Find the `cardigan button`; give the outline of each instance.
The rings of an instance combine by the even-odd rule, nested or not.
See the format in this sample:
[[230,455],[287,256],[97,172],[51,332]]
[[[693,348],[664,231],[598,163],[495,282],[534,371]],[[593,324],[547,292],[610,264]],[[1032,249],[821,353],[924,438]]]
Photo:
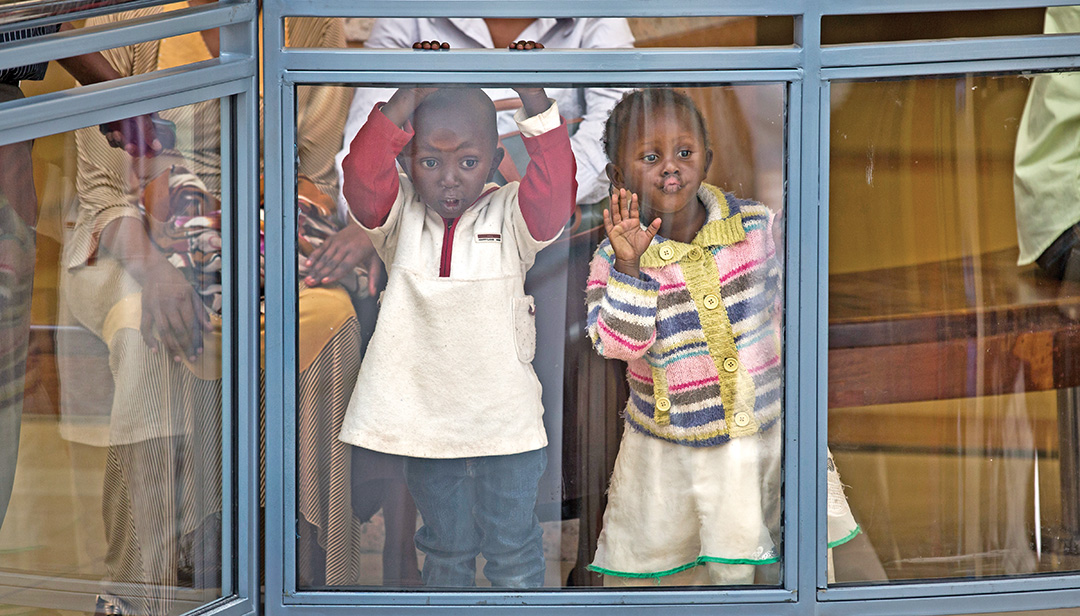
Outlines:
[[703,303],[706,309],[710,310],[714,310],[719,306],[720,302],[718,297],[714,294],[707,294],[703,299]]
[[737,371],[739,367],[739,362],[735,357],[730,357],[723,360],[723,369],[729,373],[733,373]]
[[670,410],[671,404],[670,400],[666,397],[658,397],[655,402],[655,406],[657,410],[662,412]]
[[659,250],[659,255],[662,259],[666,261],[670,260],[674,257],[675,253],[674,249],[669,245],[662,245]]
[[703,252],[700,247],[694,246],[689,250],[688,255],[691,260],[700,260],[703,256]]
[[737,427],[746,427],[750,422],[750,417],[748,413],[744,412],[739,412],[734,415],[734,421]]

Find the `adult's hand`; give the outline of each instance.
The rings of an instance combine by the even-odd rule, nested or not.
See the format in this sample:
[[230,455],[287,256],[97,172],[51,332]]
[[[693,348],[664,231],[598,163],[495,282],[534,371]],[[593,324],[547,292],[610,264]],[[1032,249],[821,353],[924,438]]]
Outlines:
[[309,286],[327,285],[347,279],[358,266],[367,270],[369,275],[368,290],[371,295],[375,294],[375,282],[381,269],[381,262],[368,236],[359,225],[351,222],[342,229],[325,240],[309,257],[305,264],[309,270],[304,282]]
[[118,120],[100,125],[99,129],[106,138],[110,146],[124,149],[131,157],[154,156],[160,153],[165,146],[162,141],[162,137],[171,142],[170,136],[159,135],[155,123],[156,114],[147,114]]
[[180,361],[185,357],[194,362],[203,350],[203,332],[208,331],[211,325],[201,298],[186,278],[172,265],[165,262],[149,271],[142,292],[142,316],[140,330],[146,344],[154,351],[164,350],[175,361]]

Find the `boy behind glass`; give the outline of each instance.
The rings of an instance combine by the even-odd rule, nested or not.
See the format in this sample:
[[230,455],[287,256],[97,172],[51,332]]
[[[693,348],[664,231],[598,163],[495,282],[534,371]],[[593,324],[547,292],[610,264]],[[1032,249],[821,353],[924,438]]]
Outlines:
[[[500,187],[490,182],[505,152],[498,145],[494,104],[480,89],[399,89],[384,106],[375,105],[345,157],[343,191],[353,216],[368,234],[390,273],[380,313],[339,438],[353,445],[406,457],[406,480],[425,524],[416,534],[416,545],[426,554],[422,576],[428,586],[466,587],[475,585],[475,557],[482,552],[486,560],[485,577],[496,587],[536,587],[543,584],[545,568],[539,524],[533,510],[546,460],[540,384],[531,365],[536,346],[533,297],[524,294],[524,278],[538,251],[555,240],[570,217],[576,195],[575,164],[567,131],[554,104],[541,88],[517,88],[524,107],[515,116],[531,159],[523,179]],[[397,173],[396,157],[406,173]]]

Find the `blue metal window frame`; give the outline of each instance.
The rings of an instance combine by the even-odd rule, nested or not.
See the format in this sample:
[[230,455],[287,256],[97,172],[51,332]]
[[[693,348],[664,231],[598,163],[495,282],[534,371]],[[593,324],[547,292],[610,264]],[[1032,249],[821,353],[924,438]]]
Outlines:
[[223,243],[223,322],[222,379],[223,401],[222,434],[222,596],[194,611],[215,616],[243,616],[258,611],[259,445],[259,330],[258,189],[259,159],[257,31],[256,0],[221,0],[217,3],[104,26],[86,28],[0,45],[0,67],[23,65],[219,27],[222,53],[216,60],[30,97],[0,105],[0,144],[25,141],[137,115],[214,99],[221,100],[222,209]]
[[[989,613],[1080,606],[1080,575],[1053,575],[1010,579],[928,582],[852,587],[826,586],[825,468],[827,427],[827,391],[829,94],[831,81],[974,73],[1067,70],[1080,67],[1080,35],[1029,36],[828,46],[821,45],[821,19],[827,15],[1025,8],[1072,4],[1064,1],[982,0],[882,0],[871,4],[860,0],[688,0],[676,4],[639,0],[381,0],[266,0],[264,7],[265,73],[273,87],[265,88],[267,125],[265,151],[277,153],[266,160],[267,296],[282,299],[267,307],[267,448],[266,611],[272,615],[377,613],[412,614],[435,608],[440,614],[520,608],[547,613],[586,610],[651,613],[661,609],[672,613],[840,615]],[[637,592],[564,590],[530,593],[309,592],[296,589],[294,538],[295,534],[294,415],[296,356],[295,213],[290,205],[295,197],[295,87],[319,83],[494,83],[712,84],[787,83],[786,320],[785,510],[784,585],[777,589],[644,591]],[[679,17],[713,15],[789,15],[795,17],[795,46],[727,49],[548,50],[542,54],[519,56],[492,50],[460,51],[450,55],[377,50],[285,49],[282,21],[285,16],[432,17],[536,17]]]

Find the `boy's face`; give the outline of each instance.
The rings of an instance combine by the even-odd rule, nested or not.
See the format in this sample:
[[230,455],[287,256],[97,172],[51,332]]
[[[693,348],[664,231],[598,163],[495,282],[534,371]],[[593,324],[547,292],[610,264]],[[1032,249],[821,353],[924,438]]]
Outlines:
[[413,119],[415,133],[410,148],[405,152],[404,165],[418,194],[427,206],[446,219],[453,219],[462,215],[480,196],[486,183],[492,180],[504,151],[496,146],[495,126],[488,126],[481,115],[461,107],[428,109]]
[[624,188],[638,195],[640,206],[652,216],[677,212],[696,203],[697,190],[705,178],[712,156],[691,112],[680,107],[674,107],[635,122],[627,127],[618,158],[608,169],[609,177],[616,188]]

